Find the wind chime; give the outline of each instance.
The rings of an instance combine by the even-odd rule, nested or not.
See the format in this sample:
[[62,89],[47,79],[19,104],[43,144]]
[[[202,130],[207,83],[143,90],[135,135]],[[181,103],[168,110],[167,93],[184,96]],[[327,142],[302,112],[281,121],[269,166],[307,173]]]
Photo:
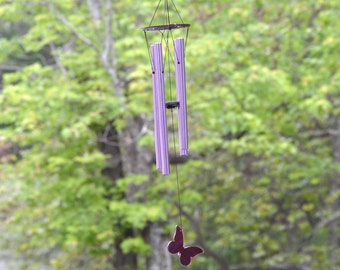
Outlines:
[[[143,29],[148,49],[152,72],[153,101],[154,107],[154,125],[156,166],[158,170],[161,170],[164,176],[170,174],[169,149],[167,116],[166,111],[171,110],[173,132],[174,148],[175,155],[177,155],[175,134],[174,129],[174,110],[178,109],[178,124],[179,152],[180,156],[188,156],[188,138],[187,117],[186,94],[185,52],[185,47],[188,35],[190,24],[185,24],[182,19],[173,1],[171,0],[171,7],[168,0],[164,0],[164,19],[162,24],[153,25],[155,17],[161,6],[162,0],[159,0],[158,4],[148,27],[141,28]],[[172,241],[170,241],[167,248],[170,253],[179,255],[181,264],[186,267],[191,263],[192,258],[204,252],[202,248],[197,246],[184,247],[184,236],[182,227],[180,194],[177,165],[176,170],[179,213],[181,226],[176,226],[175,233]],[[170,19],[170,9],[174,9],[181,23],[173,23]],[[172,77],[175,77],[176,85],[176,94],[177,100],[172,101]],[[169,83],[170,101],[166,101],[165,81]],[[149,36],[152,32],[157,34],[157,40],[150,45]],[[181,37],[175,38],[174,31],[183,30],[185,37]],[[173,68],[175,72],[172,72]]]

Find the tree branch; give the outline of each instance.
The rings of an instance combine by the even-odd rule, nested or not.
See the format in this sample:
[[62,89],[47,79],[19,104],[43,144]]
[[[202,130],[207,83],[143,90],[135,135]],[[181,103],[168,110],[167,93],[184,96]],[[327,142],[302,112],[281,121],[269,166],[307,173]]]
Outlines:
[[104,46],[103,52],[101,56],[101,60],[103,64],[110,76],[118,98],[123,98],[124,96],[122,88],[122,83],[118,76],[117,65],[117,59],[116,52],[114,46],[114,42],[112,34],[112,15],[113,7],[112,0],[107,0],[106,5],[107,14],[106,23]]
[[0,70],[11,71],[17,71],[22,69],[22,67],[18,66],[7,65],[5,64],[1,64],[0,66]]
[[87,0],[87,3],[93,20],[96,24],[100,22],[102,19],[102,14],[100,8],[100,4],[98,0]]
[[280,264],[271,266],[267,266],[251,265],[246,264],[242,265],[234,266],[230,267],[230,270],[309,270],[309,268],[305,266],[301,265],[285,264]]
[[328,226],[339,219],[340,219],[340,211],[338,211],[326,219],[323,220],[313,229],[312,236],[313,237],[322,229],[327,226]]
[[323,11],[324,7],[323,5],[320,5],[320,7],[314,10],[309,19],[307,24],[309,28],[313,28],[315,19],[317,18],[319,14]]
[[59,60],[58,56],[56,54],[55,56],[56,52],[55,44],[53,42],[49,44],[51,52],[52,57],[53,55],[54,61],[55,61],[58,68],[59,68],[63,75],[66,75],[67,74],[67,70],[62,64]]
[[334,136],[339,136],[340,134],[340,129],[329,129],[328,131],[329,135]]
[[68,28],[69,28],[74,35],[85,44],[94,50],[98,53],[100,52],[99,48],[89,39],[79,32],[75,27],[75,26],[70,23],[66,18],[66,17],[57,11],[52,3],[46,2],[45,2],[47,7],[52,14],[54,14],[57,19],[61,22]]
[[205,241],[203,240],[203,236],[198,222],[188,213],[182,209],[180,209],[182,213],[190,222],[192,226],[193,226],[196,233],[197,239],[197,241],[202,247],[203,248],[206,255],[211,257],[220,265],[221,269],[222,270],[230,270],[230,268],[227,263],[226,260],[219,255],[207,246],[205,245]]

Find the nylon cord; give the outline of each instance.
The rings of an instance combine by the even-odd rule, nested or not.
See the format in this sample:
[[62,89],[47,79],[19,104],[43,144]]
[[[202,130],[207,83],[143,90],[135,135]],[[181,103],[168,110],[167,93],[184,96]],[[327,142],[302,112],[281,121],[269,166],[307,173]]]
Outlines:
[[[182,217],[182,213],[181,198],[180,193],[181,195],[180,188],[179,177],[178,166],[176,162],[174,166],[175,168],[176,179],[177,193],[177,197],[179,212],[179,220],[181,228],[183,228]],[[170,62],[172,59],[170,55],[170,50],[168,42],[168,38],[167,41],[167,56],[168,68],[169,80],[170,98],[171,102],[173,100],[172,87],[171,79],[170,74],[171,74],[170,65],[171,67]],[[176,141],[175,131],[174,118],[174,111],[175,110],[171,109],[171,120],[172,132],[173,144],[173,148],[175,156],[175,158],[177,158]]]
[[148,54],[150,63],[152,67],[152,71],[153,69],[154,66],[151,58],[150,47],[148,39],[146,32],[145,30],[144,32],[145,38]]
[[184,23],[184,22],[175,4],[173,0],[171,0],[172,3],[176,11],[176,12],[182,23]]
[[[167,61],[168,69],[169,86],[170,98],[171,101],[174,100],[173,97],[172,89],[171,72],[171,61],[174,61],[174,55],[172,58],[172,55],[170,51],[169,40],[170,38],[173,42],[172,30],[168,31],[165,40],[166,46],[166,50],[165,61]],[[179,219],[180,225],[183,229],[182,216],[182,209],[181,202],[179,177],[178,166],[176,162],[174,166],[175,168],[176,179],[177,193],[177,197],[179,212]],[[172,129],[173,147],[175,158],[177,158],[176,141],[175,131],[174,118],[174,112],[172,108],[171,111],[171,123]]]
[[[178,167],[177,162],[174,166],[175,168],[176,178],[177,192],[177,196],[179,212],[179,219],[181,228],[183,228],[182,217],[182,209],[180,192],[179,175],[178,171]],[[177,158],[176,143],[175,131],[174,124],[174,116],[173,109],[171,109],[172,124],[173,146],[175,154],[175,158]]]
[[149,27],[151,26],[157,12],[159,8],[160,4],[162,0],[159,0],[158,4],[154,13],[150,22]]
[[[171,61],[177,60],[178,61],[177,52],[174,52],[173,58],[170,51],[169,40],[170,38],[174,42],[173,34],[170,28],[165,35],[165,31],[159,31],[161,34],[161,44],[164,39],[165,43],[165,52],[163,70],[164,72],[164,66],[168,64],[168,75],[170,94],[170,98],[172,102],[173,99],[172,87],[171,74]],[[180,188],[178,166],[176,162],[174,166],[175,168],[176,179],[177,193],[177,197],[179,212],[179,218],[180,226],[183,227],[182,218],[182,214],[181,195]],[[172,127],[173,147],[176,160],[177,158],[176,141],[174,119],[174,115],[173,108],[171,108],[171,123]],[[170,15],[169,4],[168,0],[164,0],[164,23],[168,25],[171,23],[170,19]],[[149,49],[149,42],[146,31],[144,31],[146,43],[147,43],[149,57],[151,65],[154,66],[152,61],[151,56]],[[152,17],[149,27],[151,26],[155,18],[156,14],[159,9],[162,0],[159,0],[157,7]],[[171,2],[176,12],[182,23],[184,23],[182,18],[173,0]],[[188,37],[188,28],[187,31],[185,41],[185,45]]]

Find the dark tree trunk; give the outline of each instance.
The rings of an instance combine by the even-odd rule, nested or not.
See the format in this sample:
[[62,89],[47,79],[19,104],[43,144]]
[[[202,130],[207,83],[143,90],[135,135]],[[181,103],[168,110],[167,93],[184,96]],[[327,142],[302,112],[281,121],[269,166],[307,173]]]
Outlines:
[[[330,270],[334,270],[338,269],[337,264],[339,261],[337,254],[339,249],[339,239],[338,235],[339,225],[339,219],[334,219],[329,226],[329,233],[328,242],[330,249],[329,259],[330,261]],[[340,163],[340,115],[336,115],[334,118],[333,132],[331,133],[332,137],[332,156],[335,167],[339,169]],[[340,191],[340,175],[337,169],[331,176],[330,183],[330,195],[331,197],[335,194]],[[339,199],[335,199],[331,204],[331,212],[335,213],[340,210],[339,203],[340,203]]]
[[119,178],[123,177],[122,162],[117,131],[112,124],[112,121],[108,121],[105,128],[103,132],[99,132],[97,133],[100,151],[109,156],[107,162],[107,166],[102,171],[103,175],[107,176],[113,183]]
[[[134,117],[130,116],[126,126],[123,130],[120,137],[123,142],[121,151],[122,151],[124,173],[126,176],[136,174],[151,175],[151,165],[153,158],[153,154],[145,147],[138,145],[138,139],[143,131],[145,122],[139,115]],[[160,222],[155,223],[150,223],[146,231],[146,239],[148,243],[152,248],[152,254],[146,261],[146,269],[151,270],[171,270],[171,263],[170,256],[166,249],[168,238],[164,234],[164,224]],[[131,202],[143,200],[140,198],[136,198],[134,194],[145,191],[149,184],[148,182],[139,185],[131,184],[128,190],[126,199]]]
[[148,243],[152,246],[152,255],[147,259],[146,264],[146,269],[151,270],[171,270],[171,259],[167,250],[167,244],[169,240],[164,234],[164,223],[153,223],[148,227],[147,232],[147,239]]
[[[151,175],[151,166],[153,155],[148,148],[139,145],[138,141],[142,134],[144,128],[145,122],[142,117],[137,115],[130,116],[126,119],[126,126],[118,132],[117,137],[118,146],[106,146],[105,152],[109,149],[111,156],[110,161],[111,165],[102,172],[109,176],[113,181],[118,177],[130,176],[136,174]],[[119,68],[117,64],[117,55],[115,49],[115,41],[112,28],[114,16],[113,9],[113,0],[102,1],[98,0],[87,0],[87,4],[92,18],[96,26],[102,25],[104,37],[102,41],[103,48],[99,48],[92,42],[78,34],[77,36],[97,52],[99,58],[111,79],[112,84],[115,96],[121,100],[125,100],[124,91],[127,87],[124,79],[118,76],[118,72]],[[171,270],[171,265],[170,256],[165,250],[167,240],[163,235],[163,225],[159,223],[154,223],[148,228],[146,238],[151,246],[153,251],[152,256],[147,261],[147,269],[156,270]],[[125,267],[133,269],[137,269],[137,256],[134,254],[122,254],[118,242],[116,249],[114,263],[114,269],[125,269]],[[131,202],[144,200],[136,197],[136,193],[144,192],[149,183],[144,183],[140,185],[132,184],[127,189],[126,200]],[[133,230],[126,232],[133,236]],[[127,106],[124,102],[120,106]]]
[[[137,255],[132,253],[125,254],[120,247],[121,241],[117,241],[115,248],[115,253],[113,257],[112,264],[113,262],[113,269],[118,270],[130,270],[137,269]],[[124,236],[122,236],[122,241],[124,237],[132,237],[133,235],[133,231],[134,230],[130,229],[126,231]]]
[[[117,131],[112,124],[112,121],[108,121],[105,128],[103,132],[98,132],[98,136],[99,146],[100,150],[109,157],[107,160],[107,165],[102,171],[103,175],[107,176],[111,180],[113,185],[117,179],[123,177],[122,157],[119,145],[119,137]],[[126,231],[124,235],[121,236],[121,241],[117,241],[115,248],[114,255],[112,259],[112,263],[114,267],[114,269],[118,270],[131,269],[136,269],[137,265],[137,258],[136,254],[124,254],[120,246],[120,245],[124,238],[133,236],[133,232],[131,229]]]

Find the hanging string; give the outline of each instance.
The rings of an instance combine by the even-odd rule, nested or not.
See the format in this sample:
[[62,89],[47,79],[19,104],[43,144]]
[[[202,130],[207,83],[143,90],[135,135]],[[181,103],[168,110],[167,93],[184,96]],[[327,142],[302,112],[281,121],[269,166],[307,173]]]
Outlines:
[[[165,21],[164,19],[165,24],[170,25],[170,12],[168,0],[165,0],[164,7],[164,13]],[[156,8],[154,12],[151,20],[149,24],[149,28],[151,26],[153,22],[159,8],[162,1],[163,0],[159,0],[159,1]],[[171,2],[182,24],[184,24],[184,22],[182,18],[178,9],[173,0],[171,0]]]
[[[170,96],[170,100],[174,100],[173,95],[172,87],[171,74],[171,62],[174,62],[176,56],[176,60],[177,58],[177,52],[174,52],[175,55],[172,55],[170,50],[169,39],[173,42],[174,42],[173,37],[171,29],[167,34],[165,41],[166,47],[166,52],[165,61],[167,62],[168,68],[169,88]],[[179,211],[179,219],[180,225],[183,229],[182,215],[181,194],[180,190],[179,175],[178,166],[176,162],[174,166],[175,170],[176,179],[177,193],[177,200]],[[177,156],[177,150],[176,145],[177,145],[175,132],[174,115],[174,110],[175,109],[171,108],[171,121],[172,131],[173,147],[175,158],[176,160]]]
[[[174,165],[175,169],[176,179],[177,193],[177,197],[179,212],[179,217],[180,225],[183,229],[182,216],[182,207],[181,202],[180,187],[179,178],[178,167],[177,163]],[[171,109],[172,127],[173,142],[173,146],[175,154],[175,158],[177,158],[176,141],[175,135],[174,120],[174,116],[173,109]]]
[[184,24],[184,22],[181,16],[180,15],[180,14],[173,0],[171,0],[172,3],[178,16],[183,24]]
[[189,26],[186,31],[185,45],[184,51],[185,50],[186,50],[187,41],[189,33]]
[[154,13],[150,22],[149,26],[153,25],[152,24],[156,14],[159,8],[160,4],[162,0],[159,0],[158,4]]
[[151,54],[149,49],[150,47],[146,31],[144,31],[144,33],[147,49],[148,55],[151,66],[152,64],[152,70],[154,66],[152,61]]
[[165,0],[165,6],[164,4],[165,12],[165,24],[170,25],[170,14],[168,2],[169,1]]
[[[174,54],[172,54],[170,49],[169,40],[174,44],[174,39],[173,34],[170,28],[166,29],[158,30],[161,35],[161,44],[164,40],[165,46],[165,52],[163,70],[163,72],[166,64],[168,67],[168,78],[170,98],[171,102],[173,99],[171,73],[171,60],[174,64],[175,58],[178,63],[178,54],[175,50]],[[176,162],[173,166],[175,169],[176,178],[177,194],[177,200],[179,212],[179,222],[181,227],[183,227],[182,218],[182,211],[181,197],[179,175],[178,165]],[[176,160],[178,155],[176,148],[177,142],[176,142],[174,118],[174,108],[170,108],[171,114],[172,135],[174,154]],[[164,0],[164,9],[163,13],[164,19],[164,25],[171,25],[170,17],[170,13],[169,4],[168,0]],[[156,14],[160,7],[162,0],[159,0],[158,4],[150,22],[149,26],[150,28],[155,18]],[[184,24],[183,20],[173,0],[171,0],[172,5],[174,8],[182,24]],[[153,65],[149,48],[149,41],[145,30],[144,32],[146,41],[148,49],[150,62]],[[185,46],[187,41],[188,35],[189,27],[187,27],[185,41]]]

